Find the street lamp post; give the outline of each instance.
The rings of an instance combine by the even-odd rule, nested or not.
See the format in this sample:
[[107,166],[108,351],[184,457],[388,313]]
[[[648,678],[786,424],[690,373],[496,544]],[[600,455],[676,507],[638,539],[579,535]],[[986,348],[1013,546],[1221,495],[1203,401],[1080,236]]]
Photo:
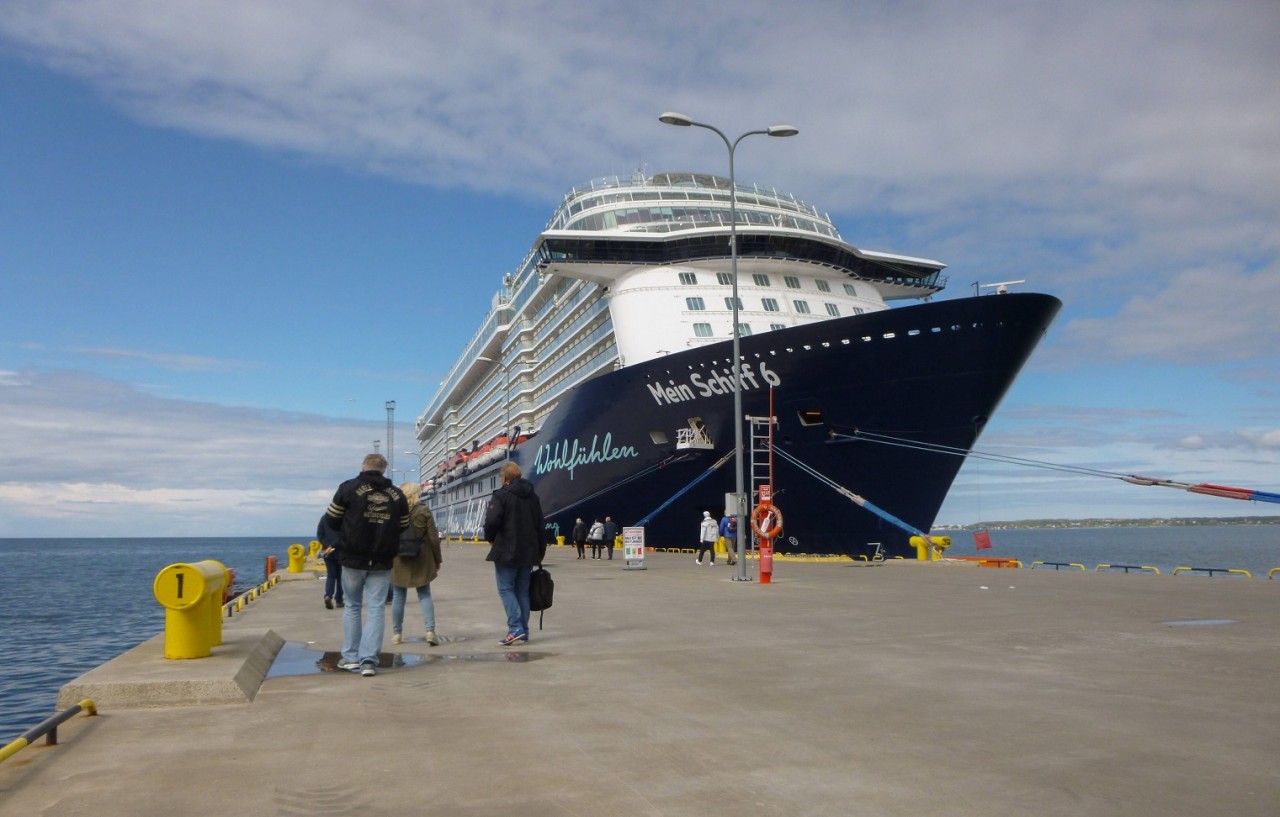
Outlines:
[[665,111],[658,120],[665,124],[686,127],[700,127],[714,132],[722,139],[728,151],[731,213],[730,236],[732,295],[732,341],[734,396],[734,452],[735,489],[734,512],[737,529],[736,541],[737,551],[737,581],[747,581],[745,553],[745,543],[747,535],[745,508],[745,490],[743,470],[743,437],[742,376],[741,371],[738,281],[736,238],[736,185],[734,167],[734,157],[737,146],[746,136],[763,135],[786,137],[798,134],[798,129],[790,125],[772,125],[765,129],[747,131],[732,141],[719,129],[712,125],[695,121],[683,114]]

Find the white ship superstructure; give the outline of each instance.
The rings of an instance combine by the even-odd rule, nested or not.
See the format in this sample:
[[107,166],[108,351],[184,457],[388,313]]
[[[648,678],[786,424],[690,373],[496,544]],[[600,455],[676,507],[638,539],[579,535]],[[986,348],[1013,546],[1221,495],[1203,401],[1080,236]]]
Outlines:
[[[478,333],[472,338],[416,424],[425,481],[437,507],[483,495],[497,487],[496,466],[513,446],[532,436],[568,390],[591,377],[732,337],[732,279],[729,255],[731,195],[727,178],[690,172],[603,178],[569,192],[516,273],[506,276]],[[815,208],[779,191],[739,185],[736,191],[740,331],[743,336],[888,309],[886,300],[927,297],[941,289],[941,262],[860,250],[843,241],[830,219]]]

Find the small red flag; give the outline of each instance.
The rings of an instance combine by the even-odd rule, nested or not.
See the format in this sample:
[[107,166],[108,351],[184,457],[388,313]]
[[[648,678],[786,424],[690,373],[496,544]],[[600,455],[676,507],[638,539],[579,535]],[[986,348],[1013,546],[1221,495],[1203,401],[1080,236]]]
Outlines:
[[974,531],[974,537],[976,549],[990,549],[992,546],[988,530]]

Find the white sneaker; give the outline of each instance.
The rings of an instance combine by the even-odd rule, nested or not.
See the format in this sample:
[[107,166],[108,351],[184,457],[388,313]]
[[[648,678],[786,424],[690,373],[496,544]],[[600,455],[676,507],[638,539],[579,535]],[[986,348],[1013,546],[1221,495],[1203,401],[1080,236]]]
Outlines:
[[341,662],[337,664],[337,668],[340,670],[355,672],[360,670],[360,666],[359,662]]
[[403,639],[402,638],[402,634],[397,632],[398,633],[393,633],[392,639],[392,643],[397,644],[401,644]]
[[434,631],[428,630],[426,633],[426,640],[429,645],[434,646],[440,644]]
[[700,558],[696,558],[698,559],[695,559],[695,563],[699,565],[702,565],[702,562]]

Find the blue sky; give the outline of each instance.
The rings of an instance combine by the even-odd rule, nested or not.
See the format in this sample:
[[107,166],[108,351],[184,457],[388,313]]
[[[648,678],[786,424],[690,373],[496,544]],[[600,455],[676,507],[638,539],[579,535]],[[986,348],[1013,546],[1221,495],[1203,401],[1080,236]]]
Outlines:
[[[567,189],[593,178],[637,169],[727,171],[723,145],[709,132],[661,126],[657,114],[675,109],[734,134],[784,121],[800,128],[796,139],[746,141],[737,153],[737,178],[783,188],[829,212],[846,239],[859,247],[935,258],[950,264],[948,298],[970,295],[973,283],[1026,278],[1025,288],[1059,295],[1066,307],[977,447],[988,452],[1108,471],[1280,491],[1280,56],[1280,5],[1268,2],[741,2],[726,7],[656,1],[633,8],[543,2],[511,3],[6,1],[0,19],[0,536],[308,535],[335,486],[386,431],[385,401],[396,400],[395,468],[413,471],[413,421]],[[939,522],[1060,517],[1220,516],[1279,513],[1280,508],[1057,472],[970,461],[943,508]]]

